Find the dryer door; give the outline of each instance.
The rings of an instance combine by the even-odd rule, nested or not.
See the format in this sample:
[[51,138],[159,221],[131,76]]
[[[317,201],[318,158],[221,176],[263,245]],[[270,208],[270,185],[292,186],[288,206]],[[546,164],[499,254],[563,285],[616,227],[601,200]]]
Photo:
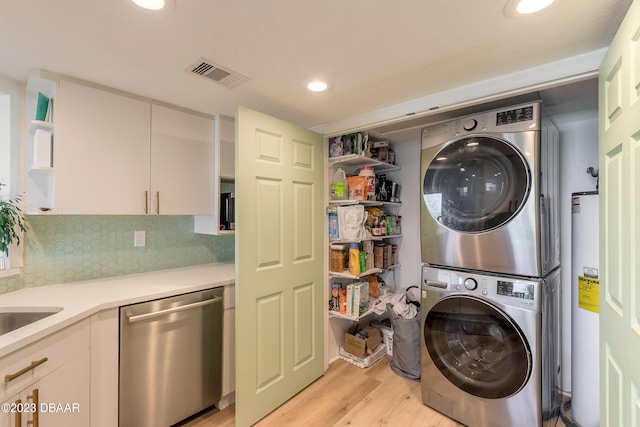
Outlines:
[[443,298],[434,305],[426,315],[423,336],[429,355],[439,371],[453,384],[466,392],[479,397],[491,399],[503,398],[515,394],[527,383],[532,371],[532,357],[530,348],[517,325],[512,322],[507,315],[494,306],[476,297],[464,295],[456,295]]
[[473,233],[487,231],[499,227],[512,219],[526,200],[530,190],[530,174],[521,153],[506,141],[490,136],[468,136],[448,144],[436,154],[425,172],[423,184],[423,197],[425,205],[435,220],[451,230]]

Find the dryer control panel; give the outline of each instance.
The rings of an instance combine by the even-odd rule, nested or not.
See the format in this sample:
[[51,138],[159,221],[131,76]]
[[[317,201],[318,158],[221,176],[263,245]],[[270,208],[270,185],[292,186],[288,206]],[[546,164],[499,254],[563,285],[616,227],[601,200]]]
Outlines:
[[445,143],[453,139],[472,134],[495,133],[506,133],[536,131],[541,130],[541,106],[539,102],[518,105],[507,109],[498,109],[462,117],[442,123],[432,125],[422,129],[422,150]]

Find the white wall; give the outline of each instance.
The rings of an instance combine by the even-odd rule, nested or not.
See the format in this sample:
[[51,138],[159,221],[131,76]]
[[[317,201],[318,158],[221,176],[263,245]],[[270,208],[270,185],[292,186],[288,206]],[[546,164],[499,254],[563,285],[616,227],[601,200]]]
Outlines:
[[[571,392],[571,295],[572,291],[571,256],[571,194],[575,192],[596,191],[596,179],[585,173],[588,167],[598,168],[598,113],[596,109],[556,116],[554,118],[560,130],[560,209],[561,248],[562,314],[562,390]],[[597,375],[598,367],[594,367],[594,375]]]
[[[390,179],[398,181],[401,185],[401,206],[398,214],[402,216],[402,239],[399,243],[399,258],[401,265],[395,276],[396,280],[396,289],[405,288],[413,285],[420,286],[421,274],[420,229],[420,202],[421,198],[420,183],[420,142],[418,133],[418,137],[415,141],[392,144],[392,148],[396,153],[396,164],[400,165],[401,171],[387,174]],[[417,297],[420,293],[411,294]]]

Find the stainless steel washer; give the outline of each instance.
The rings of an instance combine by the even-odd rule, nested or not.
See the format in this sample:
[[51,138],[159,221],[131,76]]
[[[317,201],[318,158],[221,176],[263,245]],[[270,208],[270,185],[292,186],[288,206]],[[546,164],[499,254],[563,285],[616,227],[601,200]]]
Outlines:
[[540,103],[536,102],[469,116],[424,128],[422,134],[421,175],[422,179],[421,234],[422,261],[433,265],[533,277],[543,277],[559,265],[558,178],[558,129],[545,114]]
[[527,279],[516,276],[500,276],[424,266],[422,274],[421,325],[422,336],[421,363],[423,403],[470,427],[553,426],[557,421],[561,402],[560,385],[560,268],[556,269],[544,279]]

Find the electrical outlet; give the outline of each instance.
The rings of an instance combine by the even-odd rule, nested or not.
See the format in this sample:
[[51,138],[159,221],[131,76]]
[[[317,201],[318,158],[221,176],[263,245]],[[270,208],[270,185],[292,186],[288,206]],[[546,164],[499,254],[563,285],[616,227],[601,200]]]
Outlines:
[[145,231],[134,231],[134,247],[144,247],[146,243],[146,240]]

